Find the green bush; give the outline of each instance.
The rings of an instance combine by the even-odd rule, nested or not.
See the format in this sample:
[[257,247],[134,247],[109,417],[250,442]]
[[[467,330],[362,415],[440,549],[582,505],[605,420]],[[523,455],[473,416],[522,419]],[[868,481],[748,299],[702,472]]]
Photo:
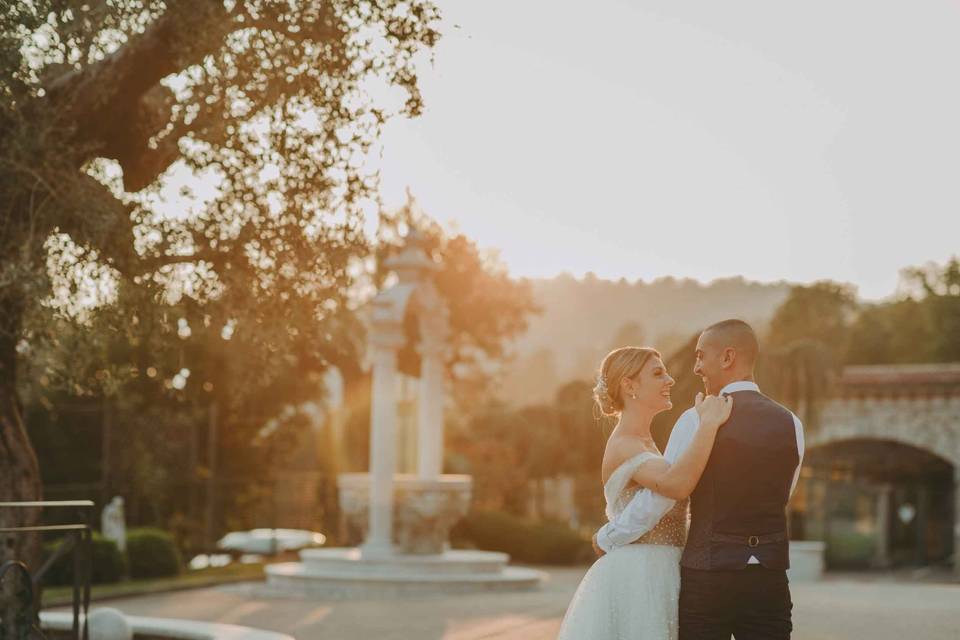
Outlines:
[[182,564],[180,554],[171,535],[159,529],[142,528],[130,530],[127,535],[127,554],[131,579],[174,576],[180,573]]
[[[96,584],[115,583],[122,579],[126,571],[126,558],[119,550],[115,542],[104,538],[98,533],[94,532],[92,540],[92,572],[91,583]],[[72,585],[73,581],[73,552],[71,551],[54,563],[42,579],[43,585],[52,586]],[[44,561],[51,556],[60,545],[63,540],[58,540],[44,545]]]
[[875,554],[876,541],[874,536],[851,531],[842,531],[838,532],[832,532],[826,540],[826,561],[828,566],[832,568],[862,568],[870,566]]
[[540,522],[523,519],[503,512],[472,512],[454,527],[450,537],[457,546],[470,546],[480,549],[508,553],[513,561],[534,564],[546,564],[565,565],[587,562],[594,557],[590,541],[562,523],[549,521]]

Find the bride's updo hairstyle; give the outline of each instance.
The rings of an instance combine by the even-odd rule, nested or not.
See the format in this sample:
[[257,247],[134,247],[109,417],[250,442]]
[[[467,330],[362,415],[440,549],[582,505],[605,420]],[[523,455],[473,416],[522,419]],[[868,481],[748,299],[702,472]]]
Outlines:
[[632,378],[640,372],[650,357],[654,356],[661,357],[658,351],[651,348],[629,346],[616,349],[607,354],[601,363],[593,393],[595,401],[602,415],[610,417],[619,415],[624,407],[621,389],[621,381],[625,378]]

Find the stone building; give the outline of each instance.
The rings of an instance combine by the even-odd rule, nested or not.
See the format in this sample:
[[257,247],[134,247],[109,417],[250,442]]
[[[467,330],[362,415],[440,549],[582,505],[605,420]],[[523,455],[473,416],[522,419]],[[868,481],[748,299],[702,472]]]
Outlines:
[[960,574],[960,453],[960,364],[906,365],[850,366],[843,371],[833,398],[824,405],[818,426],[806,428],[807,451],[801,483],[791,505],[794,538],[826,540],[828,567],[881,567],[949,565]]

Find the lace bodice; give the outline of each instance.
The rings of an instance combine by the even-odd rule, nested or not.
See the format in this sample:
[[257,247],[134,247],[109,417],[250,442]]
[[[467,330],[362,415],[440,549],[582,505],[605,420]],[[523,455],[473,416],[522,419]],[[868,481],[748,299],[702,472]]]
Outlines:
[[[656,459],[662,459],[661,455],[650,452],[643,452],[625,461],[612,473],[604,487],[604,492],[607,504],[606,515],[611,520],[621,513],[634,496],[640,491],[649,491],[632,482],[632,474],[645,462]],[[683,547],[686,541],[688,526],[688,512],[689,498],[676,503],[659,521],[652,529],[633,542],[633,544],[656,544]]]

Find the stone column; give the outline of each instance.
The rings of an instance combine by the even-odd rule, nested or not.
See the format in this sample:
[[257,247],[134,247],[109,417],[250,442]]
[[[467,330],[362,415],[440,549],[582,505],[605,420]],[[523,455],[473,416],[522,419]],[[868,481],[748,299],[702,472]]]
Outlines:
[[375,328],[371,341],[373,362],[371,408],[369,527],[367,538],[362,547],[363,554],[371,556],[390,555],[393,551],[392,535],[393,523],[393,480],[396,469],[396,426],[397,350],[402,342],[402,335],[399,330],[382,331]]
[[916,555],[917,563],[925,566],[928,562],[927,541],[929,518],[929,487],[924,481],[918,487],[917,510],[916,520],[917,524]]
[[445,336],[441,330],[439,335],[423,335],[420,349],[421,357],[421,376],[419,394],[418,452],[418,476],[424,479],[436,479],[441,475],[443,459],[443,418],[444,396],[444,364],[443,360]]
[[880,568],[887,568],[891,565],[890,554],[890,544],[889,533],[890,525],[892,486],[888,484],[884,484],[879,487],[877,498],[877,509],[876,513],[877,539],[875,561],[875,565]]

